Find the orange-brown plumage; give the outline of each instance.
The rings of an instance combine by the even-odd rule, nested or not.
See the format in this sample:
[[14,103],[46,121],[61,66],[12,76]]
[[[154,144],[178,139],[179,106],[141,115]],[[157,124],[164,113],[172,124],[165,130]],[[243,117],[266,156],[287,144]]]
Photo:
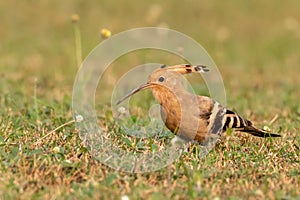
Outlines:
[[209,71],[205,65],[194,66],[183,64],[185,65],[168,66],[163,66],[154,71],[149,75],[147,83],[137,88],[121,99],[118,103],[143,89],[150,88],[152,91],[154,98],[161,104],[161,114],[165,124],[168,129],[182,138],[188,140],[195,140],[202,143],[207,137],[215,136],[219,136],[229,128],[235,128],[240,131],[246,132],[259,137],[264,137],[268,136],[275,137],[280,137],[280,135],[274,134],[255,127],[251,122],[241,117],[236,113],[226,109],[217,102],[210,98],[205,96],[199,96],[186,91],[181,81],[180,77],[184,74],[197,72],[204,73]]

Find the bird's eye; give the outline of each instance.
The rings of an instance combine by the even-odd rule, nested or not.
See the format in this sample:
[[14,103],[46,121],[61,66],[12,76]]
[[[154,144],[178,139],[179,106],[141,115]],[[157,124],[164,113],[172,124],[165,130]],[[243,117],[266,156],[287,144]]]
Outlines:
[[161,82],[162,82],[166,79],[162,76],[160,77],[159,77],[158,81]]

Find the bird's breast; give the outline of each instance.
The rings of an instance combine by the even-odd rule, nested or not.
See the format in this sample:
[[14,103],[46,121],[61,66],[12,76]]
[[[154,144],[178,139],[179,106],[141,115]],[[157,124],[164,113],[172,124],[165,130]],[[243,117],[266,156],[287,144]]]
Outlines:
[[153,90],[153,94],[156,100],[160,103],[161,107],[161,116],[167,128],[172,132],[182,138],[190,140],[197,139],[195,140],[202,141],[205,136],[207,132],[207,128],[208,122],[202,115],[210,115],[204,111],[200,108],[206,105],[200,105],[198,101],[198,96],[182,92],[172,92],[166,91],[162,92],[162,91]]

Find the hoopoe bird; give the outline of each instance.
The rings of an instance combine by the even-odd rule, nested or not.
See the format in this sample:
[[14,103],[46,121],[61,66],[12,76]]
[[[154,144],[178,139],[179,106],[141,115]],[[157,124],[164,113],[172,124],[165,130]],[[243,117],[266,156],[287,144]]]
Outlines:
[[199,73],[206,73],[210,71],[206,66],[202,65],[194,66],[188,64],[169,66],[164,65],[152,72],[148,78],[148,82],[133,90],[116,103],[119,104],[126,99],[136,93],[144,89],[151,88],[154,98],[161,104],[161,115],[167,128],[172,132],[181,138],[187,140],[193,140],[203,143],[207,137],[214,136],[220,136],[229,129],[234,129],[238,131],[245,132],[258,137],[280,137],[280,135],[269,132],[254,126],[251,121],[245,119],[235,112],[227,109],[214,100],[206,96],[199,96],[186,91],[180,79],[183,74],[198,72]]

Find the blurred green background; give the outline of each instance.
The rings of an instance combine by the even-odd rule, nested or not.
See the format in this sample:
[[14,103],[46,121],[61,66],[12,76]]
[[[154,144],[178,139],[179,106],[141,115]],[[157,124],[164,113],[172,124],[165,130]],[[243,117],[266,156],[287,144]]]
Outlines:
[[252,74],[258,72],[264,77],[272,77],[271,81],[290,81],[296,83],[297,79],[294,75],[299,72],[299,40],[300,36],[299,13],[299,6],[297,1],[267,1],[259,2],[251,1],[247,2],[231,0],[226,2],[212,1],[154,1],[150,2],[124,1],[113,2],[109,1],[40,1],[36,2],[28,1],[14,1],[0,3],[1,31],[0,65],[3,79],[10,80],[14,79],[18,82],[28,83],[31,77],[37,77],[42,81],[50,81],[57,80],[61,86],[72,84],[77,69],[76,65],[73,27],[70,19],[72,14],[76,13],[81,17],[79,22],[82,38],[83,57],[87,56],[90,51],[101,41],[100,32],[101,28],[108,28],[113,34],[132,28],[148,26],[157,26],[168,27],[189,35],[205,47],[226,77],[224,78],[226,83],[241,81],[238,77],[243,74],[243,80],[253,84],[260,78]]
[[[204,47],[215,61],[223,76],[227,92],[231,95],[233,91],[238,90],[241,83],[253,88],[262,88],[273,97],[281,93],[283,85],[290,85],[299,86],[299,58],[300,44],[299,6],[297,1],[267,1],[259,2],[251,1],[247,2],[231,0],[226,2],[212,1],[154,1],[150,2],[124,1],[113,2],[109,1],[40,1],[36,2],[28,1],[13,1],[0,3],[0,12],[1,26],[0,33],[1,43],[0,50],[1,94],[13,93],[19,90],[27,96],[32,94],[33,83],[36,77],[39,85],[39,95],[44,96],[49,100],[54,99],[61,99],[62,94],[71,95],[73,81],[77,71],[75,54],[74,29],[71,19],[71,15],[76,13],[80,16],[79,24],[81,33],[83,58],[101,41],[100,32],[101,28],[108,28],[114,34],[133,28],[149,26],[167,27],[179,31],[192,37]],[[122,63],[127,66],[133,66],[141,60]],[[293,90],[299,94],[300,90]],[[232,98],[228,98],[229,104]]]

